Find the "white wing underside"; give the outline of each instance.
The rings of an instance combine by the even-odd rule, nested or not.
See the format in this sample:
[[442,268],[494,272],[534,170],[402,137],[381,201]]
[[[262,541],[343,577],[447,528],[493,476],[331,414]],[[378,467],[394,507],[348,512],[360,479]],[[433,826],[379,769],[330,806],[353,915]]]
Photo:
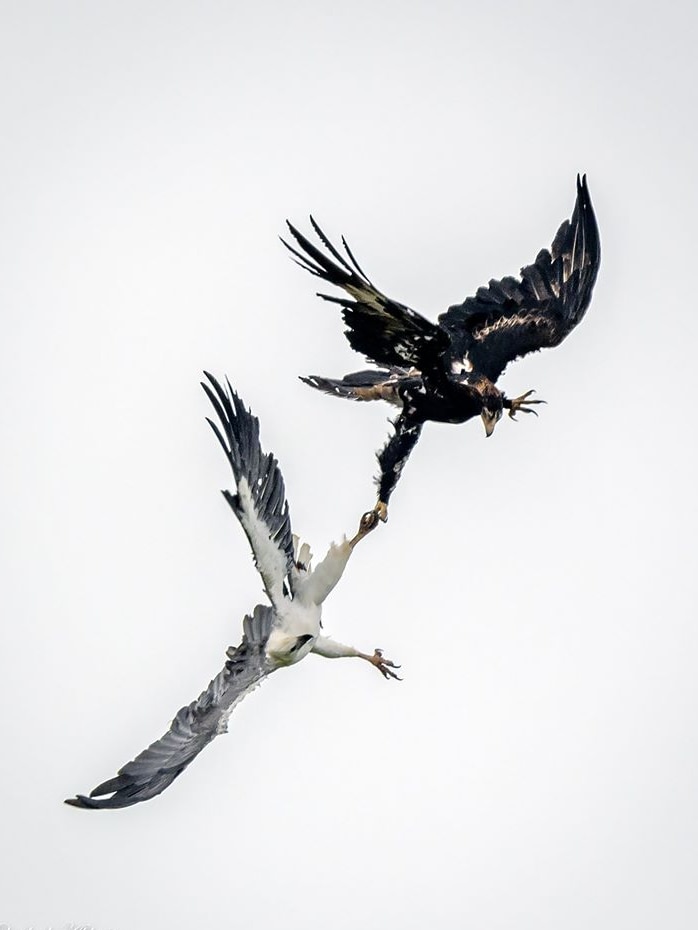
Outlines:
[[318,605],[322,604],[341,578],[351,554],[351,547],[345,538],[338,544],[332,543],[324,559],[318,564],[314,570],[301,579],[298,594],[304,601]]
[[255,565],[261,576],[265,590],[272,604],[278,609],[284,599],[284,584],[287,573],[287,553],[272,539],[268,525],[257,515],[251,490],[246,478],[241,477],[237,483],[237,491],[240,507],[238,516],[252,548]]
[[262,451],[259,436],[259,423],[232,388],[227,379],[224,387],[210,373],[205,373],[206,380],[201,384],[212,404],[219,423],[207,418],[231,466],[235,482],[235,493],[226,490],[222,493],[242,525],[251,547],[255,564],[262,578],[264,589],[273,605],[279,609],[286,595],[286,582],[293,592],[297,574],[294,563],[291,525],[283,478],[275,457]]

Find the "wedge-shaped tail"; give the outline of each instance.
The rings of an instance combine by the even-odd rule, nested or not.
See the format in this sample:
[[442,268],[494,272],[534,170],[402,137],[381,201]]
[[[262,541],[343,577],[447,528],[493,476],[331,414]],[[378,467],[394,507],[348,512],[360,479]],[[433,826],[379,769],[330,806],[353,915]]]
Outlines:
[[390,371],[378,369],[361,371],[349,374],[340,379],[333,379],[315,375],[299,378],[302,382],[314,388],[330,395],[359,401],[386,400],[395,402],[396,396],[396,389],[399,382],[399,375],[396,370]]

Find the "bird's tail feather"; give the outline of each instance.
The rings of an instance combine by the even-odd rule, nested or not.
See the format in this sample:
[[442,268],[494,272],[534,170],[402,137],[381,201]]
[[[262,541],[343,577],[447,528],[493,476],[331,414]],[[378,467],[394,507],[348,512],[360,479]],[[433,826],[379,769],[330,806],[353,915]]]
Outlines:
[[333,379],[316,376],[301,377],[300,380],[314,388],[334,396],[361,401],[378,400],[382,399],[389,400],[393,398],[386,396],[386,389],[389,381],[393,385],[390,394],[394,392],[395,379],[391,377],[391,372],[387,370],[366,370],[349,374],[340,379]]

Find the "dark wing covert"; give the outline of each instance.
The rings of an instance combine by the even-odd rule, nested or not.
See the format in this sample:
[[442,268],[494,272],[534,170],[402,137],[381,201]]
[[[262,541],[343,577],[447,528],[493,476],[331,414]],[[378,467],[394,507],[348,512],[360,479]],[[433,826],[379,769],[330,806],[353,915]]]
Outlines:
[[408,307],[385,296],[373,285],[356,261],[344,237],[342,241],[347,259],[334,247],[311,216],[310,221],[316,234],[332,258],[319,249],[288,222],[288,229],[302,250],[298,250],[282,239],[283,244],[294,256],[300,266],[319,278],[345,290],[354,299],[318,294],[322,299],[341,305],[343,318],[347,326],[346,335],[351,347],[377,364],[395,367],[415,367],[422,371],[432,369],[441,352],[448,346],[448,340],[439,327]]

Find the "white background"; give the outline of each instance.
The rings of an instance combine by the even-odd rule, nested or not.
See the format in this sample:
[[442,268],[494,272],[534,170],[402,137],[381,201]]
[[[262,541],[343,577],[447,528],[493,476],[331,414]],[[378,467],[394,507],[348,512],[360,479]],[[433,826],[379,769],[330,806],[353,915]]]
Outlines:
[[[695,553],[696,337],[696,14],[690,3],[469,3],[2,3],[0,41],[1,575],[1,821],[0,918],[16,929],[87,922],[99,930],[214,928],[556,930],[694,928],[698,920]],[[218,492],[230,483],[225,461],[203,417],[211,411],[198,384],[202,368],[227,375],[261,419],[264,447],[276,451],[286,479],[294,526],[319,555],[373,504],[374,453],[387,436],[387,406],[343,403],[310,391],[295,376],[308,373],[338,376],[365,365],[347,346],[337,310],[313,297],[317,282],[291,263],[277,239],[286,216],[303,225],[310,210],[334,238],[343,232],[376,285],[432,318],[488,281],[530,262],[572,210],[576,171],[586,171],[602,234],[602,268],[588,317],[561,347],[512,365],[500,383],[511,396],[535,386],[548,402],[539,419],[503,420],[487,442],[479,419],[461,427],[428,425],[392,500],[390,521],[361,546],[325,610],[326,631],[365,650],[378,645],[403,666],[404,683],[386,683],[364,663],[309,660],[274,677],[236,711],[229,729],[160,798],[129,810],[97,814],[66,807],[62,798],[91,789],[163,732],[173,714],[207,684],[261,593],[243,535]]]

